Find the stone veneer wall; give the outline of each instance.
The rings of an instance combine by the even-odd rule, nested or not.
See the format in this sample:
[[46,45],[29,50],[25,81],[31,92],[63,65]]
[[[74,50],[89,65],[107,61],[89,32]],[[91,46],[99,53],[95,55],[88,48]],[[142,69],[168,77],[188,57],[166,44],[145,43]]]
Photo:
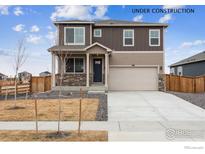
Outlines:
[[166,83],[165,78],[166,78],[165,74],[159,74],[158,77],[158,90],[161,91],[165,91],[166,90],[165,85],[165,81]]
[[[64,74],[62,85],[63,86],[86,86],[86,74],[84,73],[82,74]],[[60,77],[59,73],[56,77],[56,85],[59,86],[60,84],[60,80],[59,77],[60,79],[59,75]],[[90,77],[89,81],[90,83],[90,87],[93,83],[93,75],[91,72],[89,76]],[[105,82],[105,78],[103,73],[103,85]]]
[[82,74],[64,74],[63,83],[62,85],[65,86],[86,86],[86,74],[84,73]]

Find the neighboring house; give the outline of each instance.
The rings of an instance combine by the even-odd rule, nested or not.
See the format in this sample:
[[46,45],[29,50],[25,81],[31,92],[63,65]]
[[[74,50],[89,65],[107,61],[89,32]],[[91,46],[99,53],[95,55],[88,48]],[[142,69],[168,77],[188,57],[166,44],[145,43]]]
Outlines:
[[19,73],[18,72],[18,76],[19,80],[23,82],[24,83],[29,82],[31,80],[32,74],[28,72],[24,71]]
[[163,90],[164,86],[164,82],[162,74],[164,73],[164,30],[169,25],[161,23],[149,23],[114,20],[103,20],[94,22],[90,21],[69,20],[65,21],[56,21],[54,23],[57,28],[57,44],[47,50],[52,54],[52,85],[53,89],[58,89],[59,84],[56,81],[55,73],[64,72],[63,85],[68,89],[72,90],[72,87],[82,87],[88,90],[146,90]]
[[42,77],[49,76],[51,75],[51,73],[47,71],[43,71],[45,72],[42,72],[38,75]]
[[0,73],[0,80],[5,80],[9,77],[5,75],[3,75],[5,74]]
[[184,76],[198,76],[205,75],[205,51],[202,52],[185,59],[171,65],[170,66],[170,74]]

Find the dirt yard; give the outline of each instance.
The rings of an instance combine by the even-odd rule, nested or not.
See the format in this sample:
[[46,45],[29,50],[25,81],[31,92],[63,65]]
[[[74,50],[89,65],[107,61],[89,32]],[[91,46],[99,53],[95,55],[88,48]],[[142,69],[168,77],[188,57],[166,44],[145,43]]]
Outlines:
[[[0,101],[0,121],[30,121],[35,120],[35,105],[34,100],[28,99],[30,100],[17,100],[16,105],[19,109],[13,109],[14,105],[14,100],[2,101]],[[38,116],[38,120],[44,121],[58,120],[59,103],[58,99],[39,99],[37,102]],[[61,106],[61,120],[66,121],[73,121],[78,120],[79,116],[79,105],[80,100],[78,99],[62,99],[60,100]],[[83,121],[91,121],[96,120],[96,114],[98,109],[99,103],[99,99],[92,99],[86,98],[82,100],[82,114],[81,116]]]
[[63,134],[58,135],[57,132],[51,131],[39,131],[38,136],[35,131],[0,131],[0,141],[108,141],[108,135],[107,131],[81,131],[81,133],[79,137],[77,131],[66,131],[61,133]]

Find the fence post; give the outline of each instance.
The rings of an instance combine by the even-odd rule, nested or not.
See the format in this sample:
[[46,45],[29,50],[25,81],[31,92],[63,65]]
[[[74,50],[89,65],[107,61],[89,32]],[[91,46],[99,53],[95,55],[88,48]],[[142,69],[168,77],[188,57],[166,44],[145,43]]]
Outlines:
[[182,80],[181,82],[182,79],[180,75],[179,77],[179,92],[182,92],[181,84]]
[[204,88],[203,92],[205,92],[205,77],[203,78],[204,80]]
[[33,92],[32,91],[32,79],[33,77],[31,75],[30,84],[30,88],[29,93]]
[[197,79],[193,77],[193,92],[196,93],[196,80],[194,79]]

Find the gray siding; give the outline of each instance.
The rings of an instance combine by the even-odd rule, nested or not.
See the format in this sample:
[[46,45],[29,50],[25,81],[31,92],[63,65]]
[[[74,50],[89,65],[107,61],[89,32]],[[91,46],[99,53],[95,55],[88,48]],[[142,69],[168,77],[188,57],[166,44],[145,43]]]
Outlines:
[[[202,62],[192,63],[184,65],[182,65],[183,71],[183,76],[198,76],[205,75],[205,61]],[[173,67],[175,68],[175,74],[177,74],[177,68],[178,66]]]

